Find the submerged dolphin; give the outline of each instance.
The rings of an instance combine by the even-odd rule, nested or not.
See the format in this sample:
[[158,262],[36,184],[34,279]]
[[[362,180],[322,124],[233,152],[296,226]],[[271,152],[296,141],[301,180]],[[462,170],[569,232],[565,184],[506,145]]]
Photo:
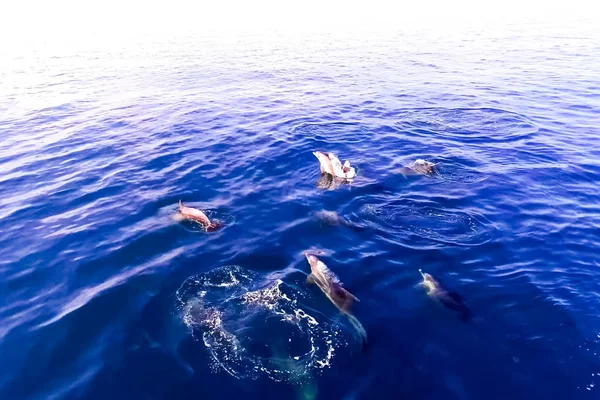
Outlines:
[[309,253],[305,253],[306,258],[310,266],[311,272],[307,278],[307,282],[316,284],[328,298],[342,313],[346,315],[351,323],[358,332],[364,345],[367,343],[367,336],[366,332],[360,323],[350,312],[351,307],[354,301],[360,301],[347,290],[343,288],[341,283],[335,274],[321,261],[315,256]]
[[218,229],[222,227],[222,222],[215,220],[211,221],[203,211],[190,207],[184,206],[180,199],[179,204],[178,213],[175,215],[175,219],[180,221],[184,220],[188,220],[196,222],[203,226],[206,231],[213,231]]
[[406,176],[407,175],[424,175],[431,176],[436,174],[437,172],[436,168],[435,168],[437,164],[421,159],[416,159],[412,165],[405,167],[401,168],[401,173]]
[[317,384],[312,375],[310,369],[306,368],[289,354],[285,349],[283,344],[271,341],[268,344],[272,354],[269,360],[275,363],[279,369],[290,372],[290,381],[293,385],[297,400],[316,400],[318,391]]
[[423,278],[422,284],[427,290],[427,294],[431,297],[435,298],[445,307],[458,313],[461,320],[467,322],[471,317],[471,312],[466,305],[463,298],[459,293],[447,290],[436,280],[429,274],[424,272],[420,269],[419,270]]
[[333,153],[327,153],[320,151],[314,151],[313,153],[317,158],[319,160],[321,173],[325,173],[333,176],[338,178],[347,179],[353,179],[356,175],[355,168],[351,167],[349,161],[345,161],[343,165],[342,164],[337,156]]
[[364,230],[365,227],[352,222],[345,218],[341,216],[335,211],[321,210],[314,213],[315,217],[320,221],[328,225],[333,226],[342,226],[350,228],[357,231]]

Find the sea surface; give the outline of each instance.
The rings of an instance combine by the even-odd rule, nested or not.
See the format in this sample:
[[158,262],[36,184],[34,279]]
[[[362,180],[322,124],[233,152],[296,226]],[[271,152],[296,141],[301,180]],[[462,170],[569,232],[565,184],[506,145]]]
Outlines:
[[[600,37],[593,22],[587,25],[510,27],[500,30],[477,29],[454,32],[391,29],[379,32],[170,36],[107,41],[37,42],[2,50],[0,73],[0,399],[40,399],[550,399],[599,399],[600,391]],[[307,278],[306,250],[315,252],[359,300],[351,310],[368,334],[365,347],[355,328]],[[462,295],[473,316],[466,322],[425,293],[419,268]],[[314,150],[330,151],[357,168],[353,182],[334,183],[321,177]],[[207,233],[197,225],[173,220],[179,200],[224,223],[222,229]],[[400,171],[418,158],[438,163],[436,176],[404,176]],[[319,210],[334,211],[344,221],[337,225],[319,218]]]

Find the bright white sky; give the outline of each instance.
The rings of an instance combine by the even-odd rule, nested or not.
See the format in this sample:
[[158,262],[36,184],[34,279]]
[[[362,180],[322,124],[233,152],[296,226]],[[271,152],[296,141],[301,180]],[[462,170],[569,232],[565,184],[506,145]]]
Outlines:
[[415,0],[411,1],[351,0],[218,0],[211,1],[195,0],[109,0],[94,1],[70,0],[1,0],[0,5],[0,17],[2,33],[14,30],[37,36],[49,31],[63,33],[74,28],[86,31],[102,29],[107,34],[116,31],[169,31],[217,29],[244,29],[279,28],[297,30],[314,30],[329,26],[336,28],[361,25],[377,27],[383,22],[390,24],[404,24],[448,27],[459,21],[478,21],[485,20],[518,22],[524,19],[561,20],[598,13],[597,1],[567,0],[558,1],[546,0],[504,0],[492,2],[483,0]]
[[584,0],[503,0],[492,2],[485,0],[424,0],[402,1],[363,0],[359,1],[345,0],[149,0],[0,0],[0,52],[8,48],[22,45],[23,41],[62,39],[83,40],[92,34],[100,41],[119,40],[140,35],[175,35],[208,31],[216,31],[226,34],[236,34],[240,32],[262,32],[274,29],[285,32],[343,32],[386,29],[399,30],[418,28],[431,29],[441,32],[450,32],[469,26],[503,29],[506,25],[533,20],[566,25],[581,17],[596,18],[600,30],[600,1]]

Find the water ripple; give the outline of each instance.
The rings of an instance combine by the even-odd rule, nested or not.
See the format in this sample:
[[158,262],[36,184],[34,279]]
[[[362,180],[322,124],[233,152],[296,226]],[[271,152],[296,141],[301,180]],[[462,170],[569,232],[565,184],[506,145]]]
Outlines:
[[446,244],[465,246],[475,246],[484,244],[491,240],[494,228],[483,216],[456,210],[442,209],[413,202],[412,203],[404,202],[405,203],[383,205],[377,204],[368,204],[362,207],[360,212],[368,219],[385,225],[388,231],[395,234],[405,234],[400,237],[409,239],[406,234],[414,235],[424,239]]
[[466,143],[479,141],[483,139],[499,142],[513,142],[527,138],[535,134],[539,130],[529,119],[521,115],[503,110],[490,108],[472,109],[451,109],[433,108],[425,109],[409,109],[399,111],[399,117],[396,122],[396,126],[403,130],[410,130],[422,136],[433,135]]

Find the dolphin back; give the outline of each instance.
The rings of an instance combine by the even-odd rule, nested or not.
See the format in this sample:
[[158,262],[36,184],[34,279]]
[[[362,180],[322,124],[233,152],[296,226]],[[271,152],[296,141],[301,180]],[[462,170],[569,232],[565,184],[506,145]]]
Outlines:
[[354,302],[359,300],[348,291],[341,286],[338,282],[331,281],[329,290],[331,299],[335,303],[338,308],[344,312],[349,312]]
[[460,319],[464,322],[468,322],[471,318],[472,314],[470,310],[465,303],[461,295],[455,292],[443,291],[445,292],[440,293],[438,297],[441,303],[447,308],[458,313]]

